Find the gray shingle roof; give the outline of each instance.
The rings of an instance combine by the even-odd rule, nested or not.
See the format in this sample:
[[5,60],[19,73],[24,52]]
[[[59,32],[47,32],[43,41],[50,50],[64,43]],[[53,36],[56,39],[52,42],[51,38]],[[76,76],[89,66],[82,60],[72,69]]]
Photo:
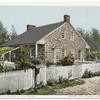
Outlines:
[[33,45],[34,44],[43,37],[49,33],[53,30],[55,29],[64,23],[65,22],[58,22],[60,23],[56,23],[42,26],[34,28],[35,29],[31,32],[27,31],[20,35],[16,38],[5,43],[1,45],[0,46],[16,46],[24,44],[29,45]]

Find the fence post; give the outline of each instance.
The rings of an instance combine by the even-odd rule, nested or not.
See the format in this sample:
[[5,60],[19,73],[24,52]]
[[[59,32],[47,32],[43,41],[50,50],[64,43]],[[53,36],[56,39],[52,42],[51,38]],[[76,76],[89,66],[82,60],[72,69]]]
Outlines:
[[44,80],[43,84],[46,85],[47,83],[47,77],[46,79],[47,73],[47,67],[46,66],[42,69],[44,69]]

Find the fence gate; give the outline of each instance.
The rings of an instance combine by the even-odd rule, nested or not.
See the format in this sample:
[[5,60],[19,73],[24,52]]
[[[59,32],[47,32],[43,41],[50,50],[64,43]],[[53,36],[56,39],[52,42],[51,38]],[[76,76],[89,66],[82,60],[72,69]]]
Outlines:
[[72,75],[71,79],[80,78],[82,75],[82,65],[75,65],[73,66],[72,67]]

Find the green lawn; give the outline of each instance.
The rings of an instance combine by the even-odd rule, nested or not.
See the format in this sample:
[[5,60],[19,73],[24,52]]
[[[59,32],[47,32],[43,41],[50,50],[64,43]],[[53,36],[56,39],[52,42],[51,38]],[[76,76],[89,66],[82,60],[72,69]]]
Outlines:
[[55,95],[57,89],[60,89],[65,88],[71,86],[80,85],[86,83],[82,80],[65,80],[58,83],[55,83],[44,86],[43,86],[40,88],[39,88],[35,91],[32,89],[18,91],[14,93],[12,93],[8,90],[6,93],[2,93],[3,96],[4,94],[11,95]]
[[51,86],[49,85],[44,86],[38,89],[36,90],[38,91],[34,91],[30,89],[25,91],[22,93],[20,94],[25,95],[53,95],[57,92],[54,90],[60,89],[71,86],[80,85],[86,83],[82,80],[69,80],[71,81],[66,80],[60,83],[57,83]]

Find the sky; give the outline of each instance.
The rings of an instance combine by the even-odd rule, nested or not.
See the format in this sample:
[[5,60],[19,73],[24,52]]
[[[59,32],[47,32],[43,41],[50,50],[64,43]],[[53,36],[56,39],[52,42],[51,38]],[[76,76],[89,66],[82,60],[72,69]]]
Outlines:
[[39,26],[47,24],[54,23],[58,22],[63,21],[63,15],[68,14],[66,15],[70,15],[71,24],[76,28],[80,27],[84,29],[89,31],[93,28],[95,28],[99,30],[100,30],[100,7],[94,7],[96,6],[91,7],[87,6],[74,6],[76,7],[72,6],[0,6],[0,20],[3,24],[5,28],[6,27],[9,33],[11,29],[12,24],[13,25],[14,25],[18,35],[19,34],[20,34],[24,32],[25,30],[26,32],[26,26],[27,24],[31,24],[34,25]]

